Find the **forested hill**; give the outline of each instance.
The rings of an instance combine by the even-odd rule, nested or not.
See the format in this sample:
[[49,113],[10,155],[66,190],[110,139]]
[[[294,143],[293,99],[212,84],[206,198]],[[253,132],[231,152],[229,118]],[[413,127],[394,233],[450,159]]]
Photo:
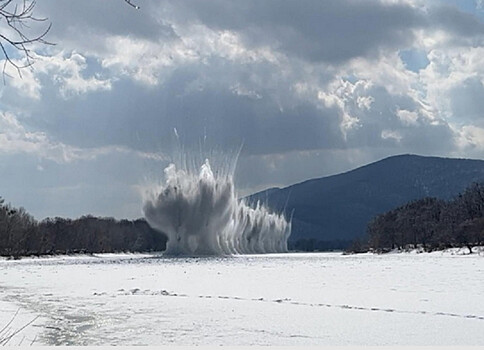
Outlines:
[[367,225],[371,219],[377,215],[413,200],[425,197],[434,197],[442,199],[450,199],[460,193],[471,183],[484,180],[484,161],[478,160],[456,159],[410,155],[401,155],[387,158],[342,174],[310,180],[280,189],[271,189],[249,196],[250,201],[261,200],[275,210],[290,213],[294,210],[292,234],[289,241],[294,242],[303,239],[314,239],[327,242],[338,240],[348,241],[365,234]]

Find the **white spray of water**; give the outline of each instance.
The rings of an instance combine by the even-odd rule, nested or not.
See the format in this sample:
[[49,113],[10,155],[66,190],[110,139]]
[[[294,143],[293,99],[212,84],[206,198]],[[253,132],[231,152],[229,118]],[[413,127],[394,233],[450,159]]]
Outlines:
[[243,199],[237,199],[233,178],[234,166],[219,166],[214,174],[208,159],[198,168],[184,158],[178,169],[173,163],[164,169],[165,176],[164,183],[145,196],[143,211],[147,222],[155,229],[165,233],[168,237],[167,248],[164,254],[175,255],[221,255],[287,252],[287,240],[291,232],[291,223],[281,214],[274,213],[258,202],[253,208]]

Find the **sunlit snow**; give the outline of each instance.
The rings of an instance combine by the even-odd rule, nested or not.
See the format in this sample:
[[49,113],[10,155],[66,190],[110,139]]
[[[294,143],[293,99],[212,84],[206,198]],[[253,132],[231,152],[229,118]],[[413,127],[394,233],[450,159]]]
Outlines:
[[25,337],[24,344],[28,344],[36,335],[35,344],[78,345],[170,345],[484,345],[484,258],[478,254],[464,255],[437,252],[429,254],[345,255],[334,253],[298,253],[196,258],[166,258],[161,255],[105,255],[23,259],[19,261],[0,260],[0,324],[5,324],[17,309],[21,309],[21,317],[16,321],[15,328],[39,314],[37,320],[12,341],[13,346]]

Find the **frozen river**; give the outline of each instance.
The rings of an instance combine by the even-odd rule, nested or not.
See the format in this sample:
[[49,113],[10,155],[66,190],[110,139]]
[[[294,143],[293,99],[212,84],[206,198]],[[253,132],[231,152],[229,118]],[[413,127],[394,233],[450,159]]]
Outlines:
[[155,255],[106,255],[25,259],[18,261],[0,260],[0,330],[19,309],[11,328],[16,329],[35,317],[40,317],[13,339],[9,344],[60,345],[325,345],[484,345],[484,257],[477,254],[463,256],[439,253],[426,254],[346,255],[335,253],[319,253],[307,254],[285,254],[240,256],[221,258],[165,258]]

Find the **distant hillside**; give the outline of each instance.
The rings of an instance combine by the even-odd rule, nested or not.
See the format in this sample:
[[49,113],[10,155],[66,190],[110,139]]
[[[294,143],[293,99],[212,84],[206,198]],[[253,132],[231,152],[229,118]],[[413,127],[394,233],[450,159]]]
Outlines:
[[373,217],[410,201],[428,196],[444,199],[451,199],[473,182],[484,180],[484,161],[476,160],[427,157],[412,155],[401,155],[387,158],[342,174],[310,180],[281,189],[273,188],[249,196],[250,200],[260,200],[276,210],[291,213],[294,209],[293,228],[290,241],[294,242],[301,239],[314,239],[322,241],[351,240],[365,234],[368,221]]

